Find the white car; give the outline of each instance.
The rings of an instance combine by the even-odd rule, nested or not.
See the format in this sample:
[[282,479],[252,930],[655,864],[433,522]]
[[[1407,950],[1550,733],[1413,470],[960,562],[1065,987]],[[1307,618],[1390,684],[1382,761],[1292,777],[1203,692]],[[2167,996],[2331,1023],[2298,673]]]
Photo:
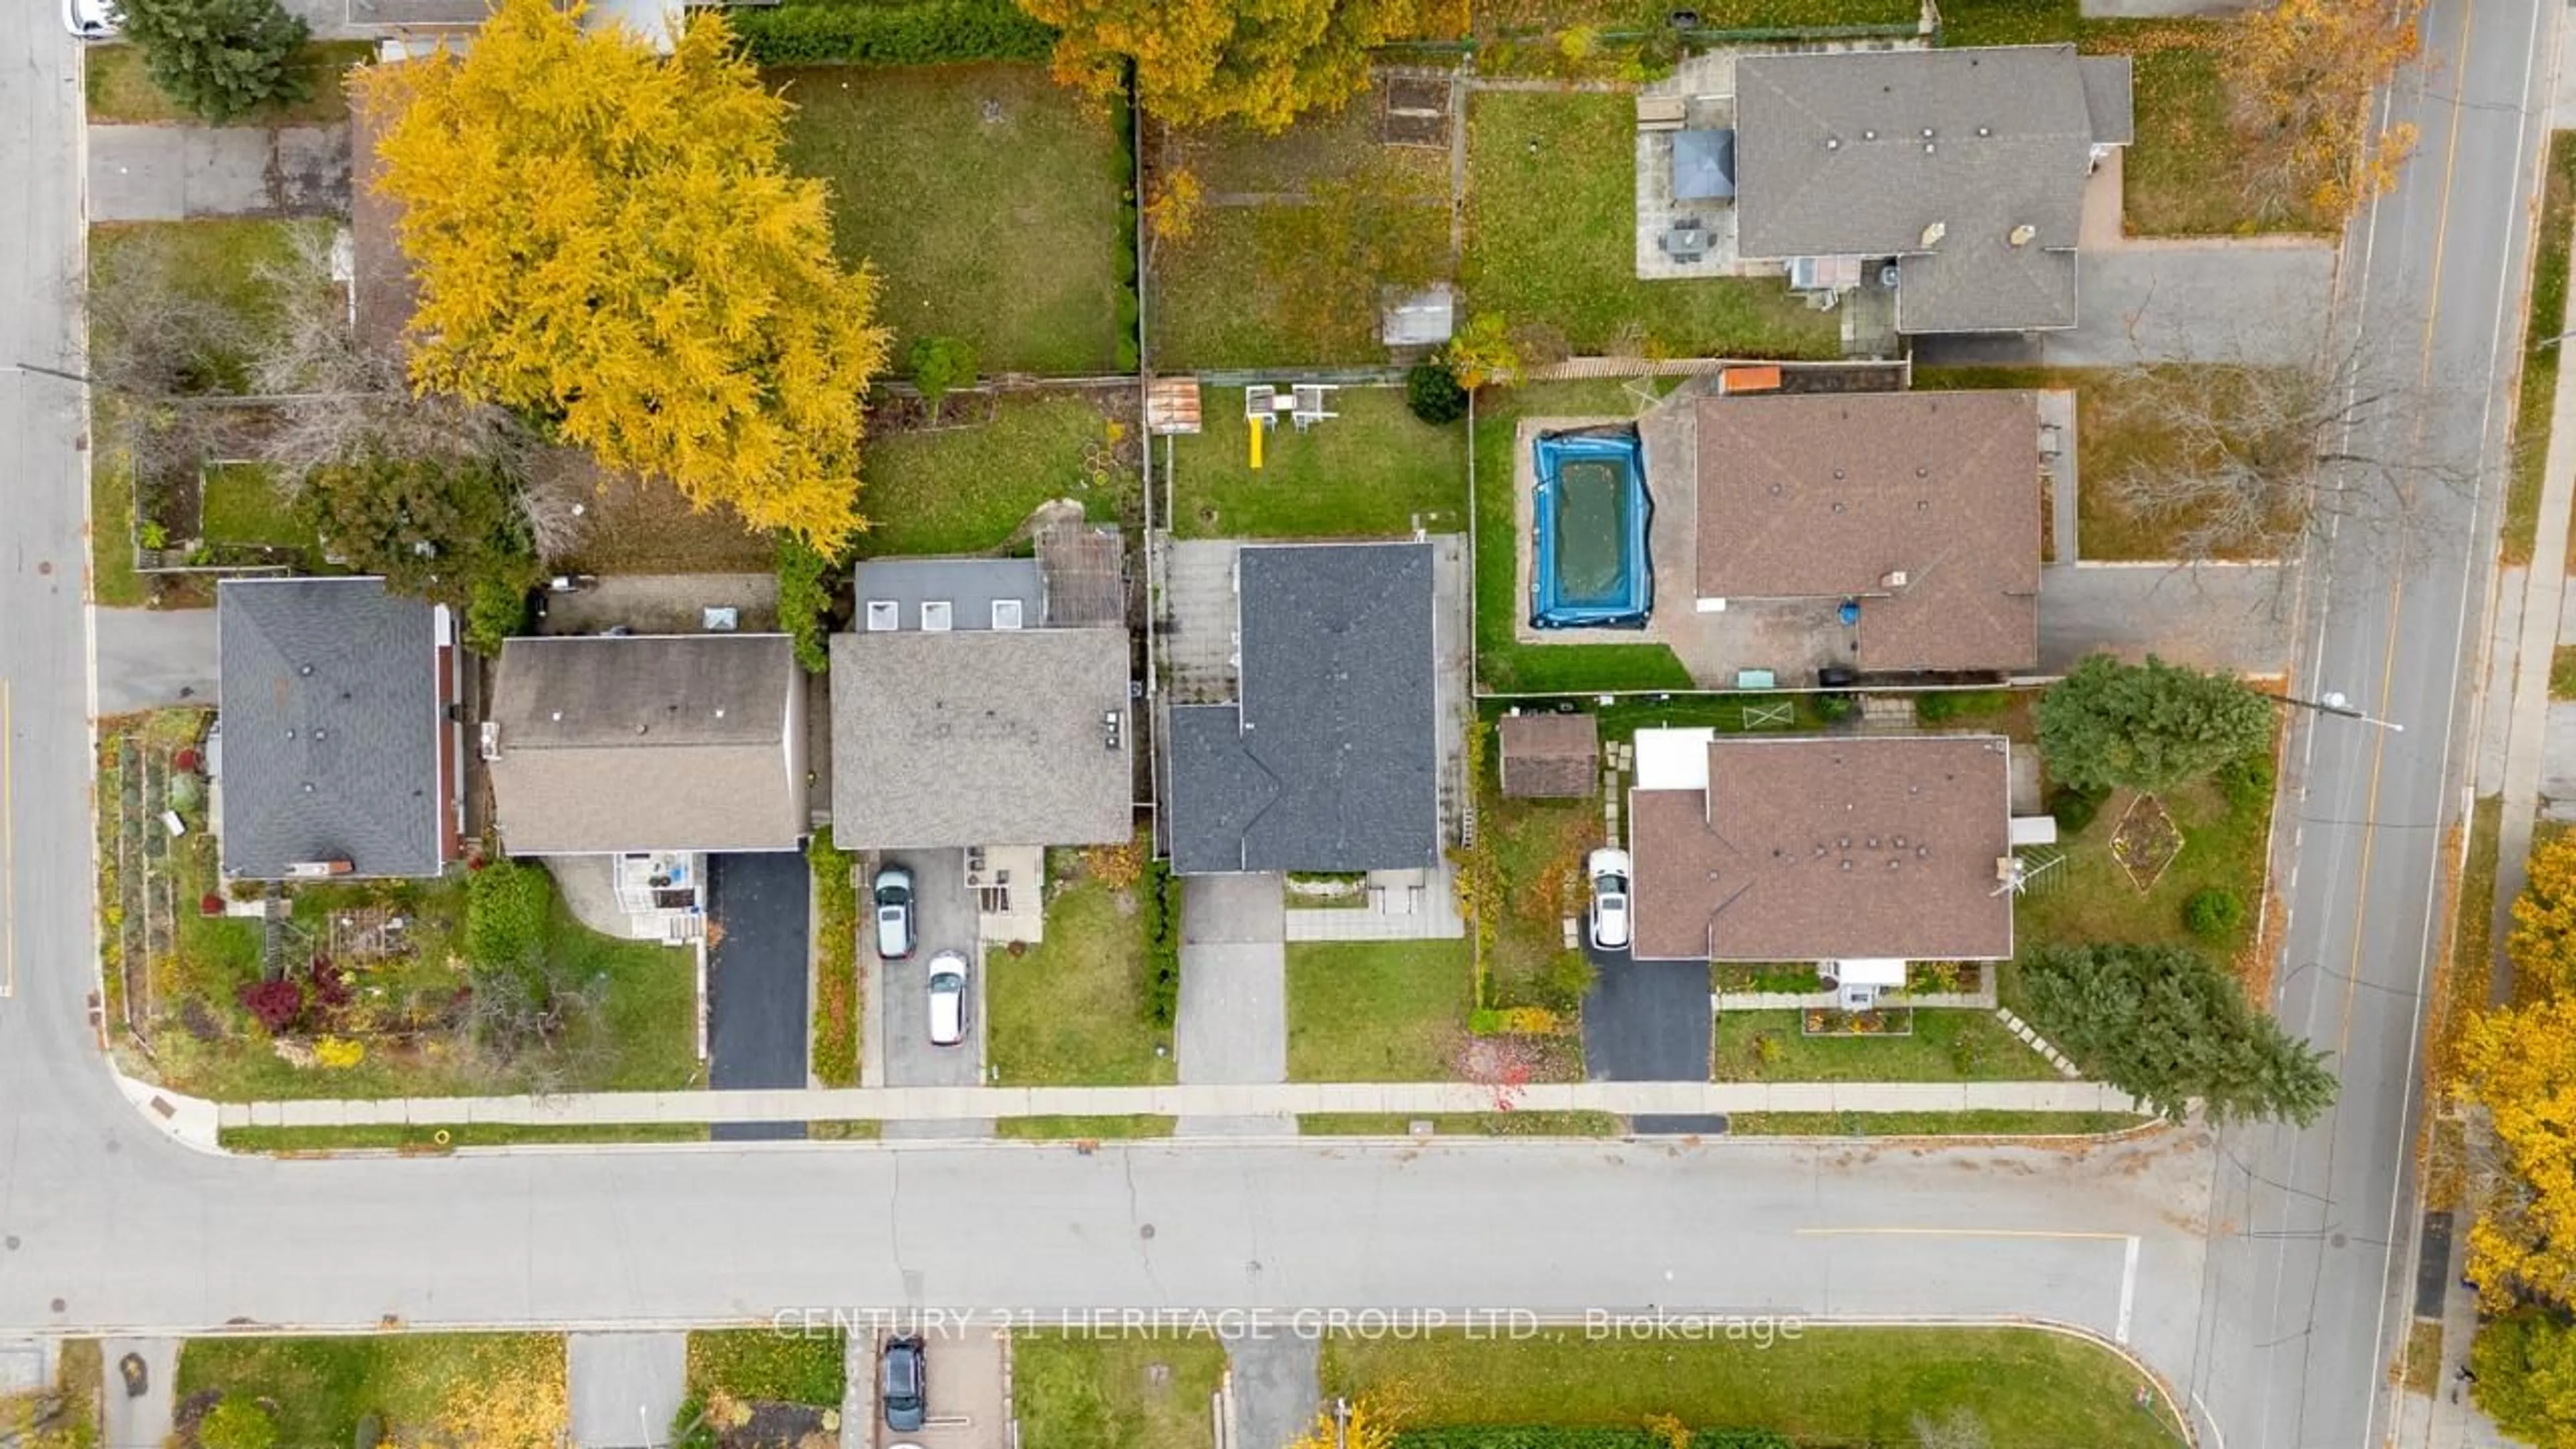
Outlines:
[[888,866],[878,872],[873,883],[872,894],[877,952],[881,959],[890,961],[908,959],[915,949],[913,876],[910,871],[898,866]]
[[1592,898],[1590,935],[1593,946],[1603,950],[1625,950],[1631,942],[1630,897],[1631,859],[1627,852],[1612,847],[1594,850],[1587,859]]
[[944,949],[933,956],[928,965],[927,1015],[929,1040],[934,1046],[958,1046],[964,1041],[967,1013],[966,995],[968,963],[962,953]]
[[75,38],[85,41],[107,41],[117,38],[122,28],[111,0],[64,0],[64,18],[67,28]]

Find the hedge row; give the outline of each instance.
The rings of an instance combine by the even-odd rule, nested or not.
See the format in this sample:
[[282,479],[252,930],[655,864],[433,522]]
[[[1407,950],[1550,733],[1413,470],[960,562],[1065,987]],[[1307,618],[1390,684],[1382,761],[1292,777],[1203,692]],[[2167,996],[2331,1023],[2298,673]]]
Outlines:
[[1056,33],[1006,0],[927,0],[904,4],[837,3],[833,0],[795,0],[771,8],[735,8],[728,15],[752,59],[762,65],[837,63],[916,65],[984,60],[1030,61],[1046,59],[1053,47]]
[[1148,974],[1146,1005],[1147,1017],[1154,1026],[1169,1029],[1176,1020],[1179,990],[1182,919],[1179,884],[1165,860],[1149,860],[1144,873],[1142,907],[1147,945]]
[[[1562,1426],[1479,1426],[1472,1425],[1407,1429],[1396,1435],[1395,1449],[1670,1449],[1673,1439],[1646,1429]],[[1691,1449],[1792,1449],[1791,1442],[1773,1431],[1754,1429],[1691,1429],[1688,1440]]]

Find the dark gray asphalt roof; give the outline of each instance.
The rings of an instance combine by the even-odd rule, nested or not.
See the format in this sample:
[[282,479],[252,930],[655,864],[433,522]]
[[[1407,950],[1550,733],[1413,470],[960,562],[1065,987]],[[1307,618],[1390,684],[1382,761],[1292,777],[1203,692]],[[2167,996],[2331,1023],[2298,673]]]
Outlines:
[[1427,867],[1436,861],[1438,756],[1432,623],[1433,556],[1427,543],[1245,547],[1238,554],[1240,700],[1237,705],[1176,707],[1171,713],[1172,844],[1175,867],[1187,874],[1255,870],[1353,870]]
[[425,601],[388,594],[375,578],[226,580],[219,585],[217,622],[223,749],[221,864],[227,875],[279,879],[295,863],[347,860],[361,876],[431,876],[441,871],[440,705],[433,610]]
[[1740,250],[1753,259],[1822,256],[1902,257],[1898,324],[1906,332],[1962,332],[2070,327],[2076,323],[2074,251],[2093,146],[2126,143],[2131,129],[2124,57],[2082,67],[2071,44],[1894,52],[1842,52],[1747,56],[1737,65],[1737,177]]

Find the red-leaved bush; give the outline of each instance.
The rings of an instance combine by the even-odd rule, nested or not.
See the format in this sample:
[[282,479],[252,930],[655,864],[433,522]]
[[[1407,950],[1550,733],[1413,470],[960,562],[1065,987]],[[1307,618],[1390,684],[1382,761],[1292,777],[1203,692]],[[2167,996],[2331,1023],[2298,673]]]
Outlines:
[[291,1027],[301,1015],[305,1003],[302,985],[293,979],[278,979],[249,984],[241,988],[238,998],[240,1005],[273,1034]]

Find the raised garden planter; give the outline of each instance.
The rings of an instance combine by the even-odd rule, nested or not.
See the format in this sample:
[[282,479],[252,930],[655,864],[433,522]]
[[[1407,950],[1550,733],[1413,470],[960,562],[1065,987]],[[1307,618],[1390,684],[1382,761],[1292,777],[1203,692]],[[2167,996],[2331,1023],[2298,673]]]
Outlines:
[[1801,1012],[1802,1034],[1807,1037],[1907,1037],[1913,1034],[1913,1011],[1908,1008],[1893,1008],[1855,1012],[1818,1007]]

